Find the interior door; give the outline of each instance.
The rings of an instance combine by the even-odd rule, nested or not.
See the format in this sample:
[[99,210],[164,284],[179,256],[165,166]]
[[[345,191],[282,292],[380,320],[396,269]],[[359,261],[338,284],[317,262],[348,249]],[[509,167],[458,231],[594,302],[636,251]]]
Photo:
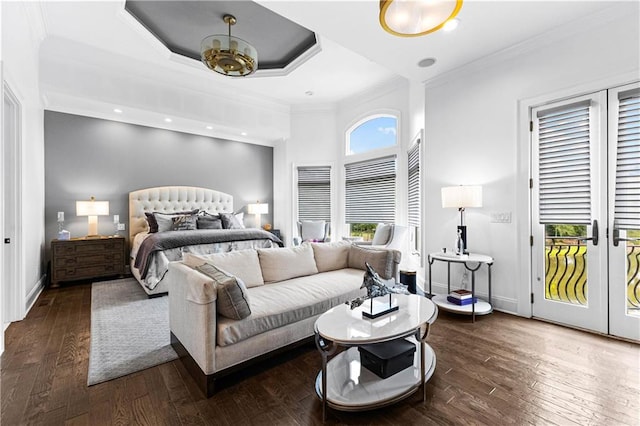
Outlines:
[[532,284],[533,316],[552,321],[604,333],[608,331],[607,245],[606,238],[607,209],[606,198],[607,181],[606,144],[607,137],[606,90],[538,107],[532,110],[532,186]]
[[609,90],[608,102],[609,110],[609,180],[609,228],[613,232],[608,240],[609,260],[609,320],[610,334],[640,341],[640,83],[636,83]]

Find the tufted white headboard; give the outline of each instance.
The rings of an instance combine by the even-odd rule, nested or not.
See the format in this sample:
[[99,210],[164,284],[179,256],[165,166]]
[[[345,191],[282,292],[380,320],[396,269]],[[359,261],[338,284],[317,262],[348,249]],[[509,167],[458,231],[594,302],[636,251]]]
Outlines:
[[178,186],[166,186],[137,190],[129,193],[129,237],[132,242],[135,235],[141,232],[146,232],[148,228],[145,213],[156,211],[169,213],[173,212],[193,210],[197,208],[212,213],[226,212],[233,213],[233,197],[228,194],[210,189],[196,187]]

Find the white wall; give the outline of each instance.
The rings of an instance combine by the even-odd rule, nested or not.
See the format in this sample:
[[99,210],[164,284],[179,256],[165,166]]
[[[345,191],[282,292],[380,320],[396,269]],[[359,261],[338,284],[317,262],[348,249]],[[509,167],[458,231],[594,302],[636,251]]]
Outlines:
[[35,299],[43,284],[44,272],[43,250],[45,242],[44,237],[44,154],[43,131],[43,110],[39,95],[38,76],[38,49],[44,33],[42,28],[36,19],[32,19],[36,5],[22,2],[2,2],[2,48],[3,76],[22,105],[22,159],[21,168],[22,190],[21,194],[22,204],[22,227],[18,237],[21,248],[23,264],[19,272],[21,298],[23,303],[16,309],[20,317],[24,315]]
[[[608,10],[574,26],[569,25],[537,39],[473,64],[465,69],[426,84],[425,129],[427,174],[425,182],[427,200],[425,227],[428,252],[439,251],[443,247],[453,247],[458,211],[440,208],[440,190],[442,186],[461,184],[483,184],[484,208],[466,210],[470,250],[491,255],[495,258],[493,273],[493,292],[496,308],[530,316],[528,281],[528,227],[529,219],[528,192],[527,136],[522,140],[519,136],[528,119],[519,117],[519,102],[544,95],[580,93],[588,88],[596,89],[611,82],[626,83],[630,72],[637,77],[639,68],[640,36],[638,26],[638,4],[633,2],[615,10]],[[490,212],[512,212],[512,224],[490,223]],[[441,284],[446,283],[446,266],[435,264],[433,280]],[[485,268],[477,277],[476,284],[481,293],[486,293],[486,273]],[[451,282],[460,283],[460,277],[456,274]]]

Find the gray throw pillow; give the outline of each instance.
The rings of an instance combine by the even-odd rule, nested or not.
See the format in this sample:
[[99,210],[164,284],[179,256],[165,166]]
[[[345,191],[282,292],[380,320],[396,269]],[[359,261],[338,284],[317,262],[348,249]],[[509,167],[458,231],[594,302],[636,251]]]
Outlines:
[[[174,216],[190,214],[197,214],[199,210],[197,209],[193,209],[195,210],[176,212],[167,213],[161,212],[145,212],[146,219],[149,225],[149,233],[153,233],[166,231],[170,230],[172,224],[171,217]],[[159,216],[163,224],[163,229],[161,230],[159,229],[159,225],[157,220]]]
[[197,218],[197,229],[223,229],[222,222],[221,218],[216,215],[215,217],[211,216],[202,216]]
[[195,268],[195,269],[211,278],[217,286],[217,310],[219,314],[229,319],[240,320],[248,317],[251,313],[248,295],[246,287],[240,279],[210,264],[206,263]]

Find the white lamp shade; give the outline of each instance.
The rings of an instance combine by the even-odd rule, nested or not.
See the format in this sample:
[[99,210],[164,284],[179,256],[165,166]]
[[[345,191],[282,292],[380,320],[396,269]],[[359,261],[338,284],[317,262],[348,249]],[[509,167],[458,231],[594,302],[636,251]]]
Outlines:
[[266,203],[256,203],[254,204],[249,204],[247,210],[249,215],[250,214],[267,214],[268,212],[268,204]]
[[76,216],[92,216],[109,215],[109,201],[95,201],[76,201]]
[[441,189],[442,203],[442,208],[457,208],[478,207],[482,207],[482,186],[466,186],[461,185],[457,186],[444,187]]

